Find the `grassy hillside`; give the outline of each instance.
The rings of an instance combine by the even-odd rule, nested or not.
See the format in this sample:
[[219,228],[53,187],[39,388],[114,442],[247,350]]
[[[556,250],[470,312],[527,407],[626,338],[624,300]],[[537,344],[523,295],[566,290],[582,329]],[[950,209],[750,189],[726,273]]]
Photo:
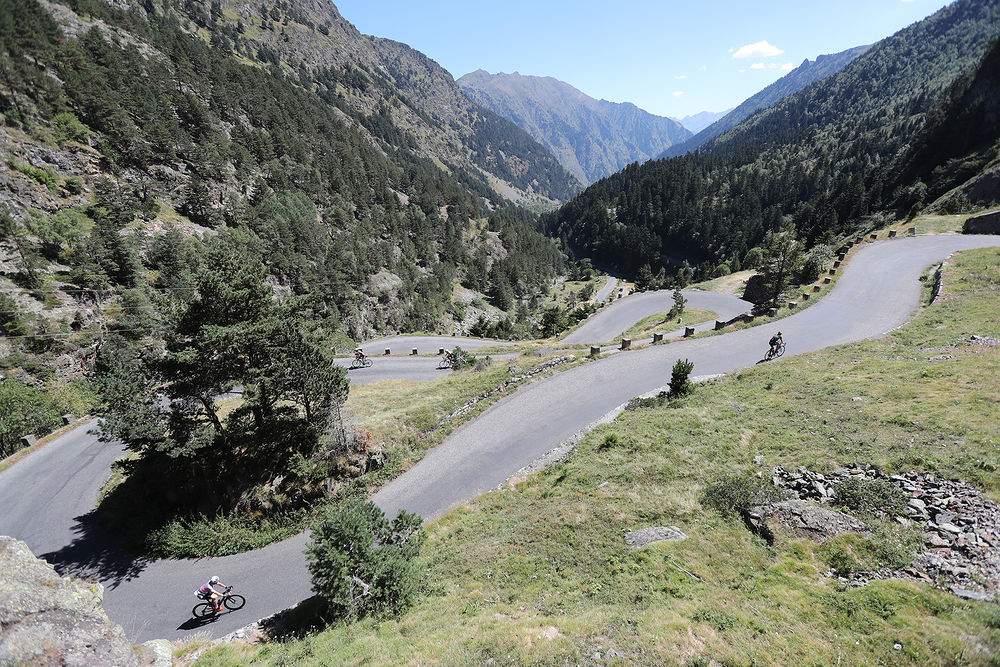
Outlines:
[[[1000,397],[994,380],[1000,372],[1000,346],[972,344],[972,335],[1000,338],[1000,251],[992,249],[961,254],[946,268],[944,298],[921,312],[911,324],[883,339],[848,345],[739,372],[668,406],[632,410],[586,437],[572,457],[543,472],[486,495],[430,526],[431,537],[423,551],[429,579],[421,601],[401,618],[336,626],[287,642],[217,648],[203,656],[198,664],[471,664],[602,664],[619,655],[618,664],[988,664],[1000,645],[1000,615],[994,606],[966,601],[925,584],[893,579],[850,588],[828,577],[833,548],[786,537],[771,546],[750,534],[738,520],[724,519],[699,503],[704,486],[723,475],[755,470],[754,457],[763,456],[761,466],[828,468],[865,460],[892,472],[918,470],[969,480],[995,500],[1000,499],[996,446],[1000,433]],[[684,542],[656,544],[634,553],[622,541],[623,530],[676,524],[691,537]],[[907,555],[874,538],[853,543],[876,560]]]

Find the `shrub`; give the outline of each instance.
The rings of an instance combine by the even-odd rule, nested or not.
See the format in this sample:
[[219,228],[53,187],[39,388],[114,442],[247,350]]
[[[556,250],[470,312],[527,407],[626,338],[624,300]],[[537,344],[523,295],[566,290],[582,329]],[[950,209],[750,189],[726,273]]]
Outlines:
[[804,284],[815,280],[820,273],[823,272],[827,264],[832,261],[833,255],[833,249],[826,245],[820,244],[815,246],[805,255],[799,275],[799,281]]
[[0,380],[0,457],[8,456],[20,448],[20,438],[28,434],[43,435],[60,426],[60,413],[51,398],[43,391],[29,387],[17,380],[8,378]]
[[693,363],[686,359],[682,360],[678,359],[673,367],[669,387],[669,394],[670,398],[678,398],[693,392],[693,386],[689,379],[689,376],[693,369]]
[[821,546],[818,552],[820,556],[838,576],[848,576],[852,573],[886,568],[895,570],[904,568],[910,565],[917,550],[922,544],[922,535],[915,531],[874,522],[868,535],[851,534],[843,535],[830,539]]
[[9,336],[20,336],[28,334],[28,330],[19,315],[20,307],[14,298],[6,294],[0,293],[0,335]]
[[457,371],[468,367],[474,364],[476,360],[474,356],[460,347],[455,347],[452,353],[452,369]]
[[901,489],[888,480],[851,477],[841,482],[834,488],[835,496],[835,504],[859,514],[876,517],[895,516],[904,515],[906,508],[906,495]]
[[63,112],[55,115],[53,119],[54,125],[54,136],[57,142],[61,144],[70,141],[82,143],[86,142],[89,136],[90,131],[74,114],[67,112]]
[[749,474],[726,476],[707,485],[700,498],[702,504],[715,510],[726,516],[730,516],[747,510],[752,507],[777,502],[788,499],[791,495],[788,491],[774,487],[769,481]]
[[402,611],[413,601],[421,581],[421,570],[415,560],[425,536],[419,516],[401,510],[391,523],[382,510],[369,501],[353,499],[341,503],[326,506],[313,527],[312,538],[306,550],[314,590],[338,618],[352,619],[377,614],[391,615]]
[[83,179],[81,177],[74,175],[70,175],[64,180],[63,187],[68,194],[73,195],[81,194],[84,190],[85,186]]

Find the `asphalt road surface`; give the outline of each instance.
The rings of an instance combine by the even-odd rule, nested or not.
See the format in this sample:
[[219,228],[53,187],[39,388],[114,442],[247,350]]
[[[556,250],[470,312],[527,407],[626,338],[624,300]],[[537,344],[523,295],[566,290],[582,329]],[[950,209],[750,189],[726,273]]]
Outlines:
[[612,292],[616,288],[618,281],[616,277],[609,277],[605,284],[597,293],[594,298],[594,301],[599,304],[603,302]]
[[366,355],[373,356],[383,355],[386,348],[390,349],[392,354],[410,354],[415,347],[419,354],[435,354],[442,348],[449,350],[459,347],[466,351],[477,350],[486,347],[507,346],[510,342],[450,336],[413,336],[404,335],[373,340],[361,346]]
[[[563,343],[572,344],[608,342],[619,338],[623,332],[644,318],[659,313],[669,311],[673,305],[673,290],[659,290],[633,294],[617,301],[586,320],[584,324],[562,339]],[[683,290],[682,295],[687,299],[686,307],[697,308],[716,312],[719,320],[727,321],[739,314],[749,312],[753,306],[750,302],[744,301],[735,296],[721,293],[698,290]],[[696,326],[697,331],[714,327],[714,320]]]
[[[119,445],[99,443],[82,428],[49,443],[0,474],[0,532],[20,539],[61,571],[100,581],[105,585],[105,607],[112,619],[124,626],[132,641],[160,638],[173,639],[201,629],[217,637],[307,597],[311,590],[302,550],[307,538],[305,533],[254,552],[214,559],[145,561],[123,553],[94,522],[93,509],[98,489],[108,477],[108,466],[121,452]],[[475,420],[462,427],[412,469],[384,487],[373,499],[389,513],[403,506],[428,518],[440,517],[451,508],[499,485],[503,480],[628,399],[664,385],[676,358],[692,359],[696,375],[727,372],[758,363],[774,327],[759,327],[608,356],[527,386],[497,403]],[[781,321],[789,356],[857,340],[881,336],[906,321],[918,304],[923,269],[957,250],[1000,245],[1000,237],[940,235],[882,241],[859,249],[835,288],[814,306]],[[191,622],[190,611],[196,602],[192,591],[214,573],[248,597],[245,609],[218,616],[206,626]]]

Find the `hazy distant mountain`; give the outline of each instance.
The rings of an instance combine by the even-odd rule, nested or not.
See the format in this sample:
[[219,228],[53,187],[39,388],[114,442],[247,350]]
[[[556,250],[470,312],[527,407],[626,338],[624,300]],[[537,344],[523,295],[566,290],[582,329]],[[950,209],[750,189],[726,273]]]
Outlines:
[[473,101],[512,121],[553,152],[562,165],[582,181],[589,183],[618,171],[632,162],[643,162],[658,155],[673,144],[691,137],[692,133],[675,120],[651,114],[630,103],[616,103],[594,99],[565,83],[550,77],[523,76],[517,73],[492,75],[482,69],[461,77],[457,83]]
[[697,133],[723,117],[734,109],[731,108],[720,112],[703,111],[684,117],[678,120],[684,127],[693,133]]
[[866,45],[852,48],[836,54],[818,56],[815,61],[805,60],[801,65],[748,99],[717,121],[699,131],[692,137],[682,143],[673,144],[658,157],[672,157],[692,151],[733,128],[758,110],[772,106],[779,101],[811,84],[826,78],[838,72],[856,58],[868,50],[871,45]]

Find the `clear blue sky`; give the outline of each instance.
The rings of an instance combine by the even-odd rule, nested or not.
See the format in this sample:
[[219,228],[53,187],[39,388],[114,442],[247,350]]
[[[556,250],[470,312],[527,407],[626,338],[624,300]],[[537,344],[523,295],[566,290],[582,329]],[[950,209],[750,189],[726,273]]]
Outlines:
[[629,101],[655,114],[680,117],[701,111],[718,111],[734,106],[784,74],[786,68],[799,65],[803,60],[880,40],[950,4],[944,0],[710,0],[679,2],[672,0],[502,0],[340,0],[335,2],[342,15],[362,32],[407,43],[437,61],[456,78],[476,69],[556,77],[595,97],[617,102]]

